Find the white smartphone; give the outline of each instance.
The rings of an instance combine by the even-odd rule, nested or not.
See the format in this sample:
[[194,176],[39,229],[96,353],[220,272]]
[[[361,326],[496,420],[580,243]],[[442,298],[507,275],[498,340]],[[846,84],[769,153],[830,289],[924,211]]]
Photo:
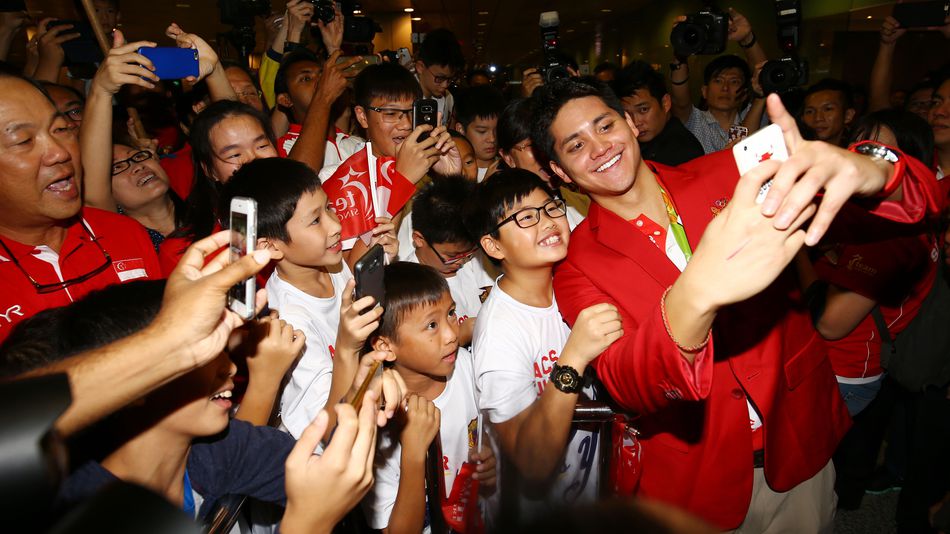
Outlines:
[[[781,128],[777,124],[772,124],[741,141],[733,147],[733,153],[740,175],[744,175],[764,161],[771,160],[786,161],[789,156]],[[771,179],[761,187],[755,203],[762,203],[771,185]]]
[[[256,242],[257,210],[257,205],[254,199],[243,197],[236,197],[231,200],[230,211],[230,223],[231,237],[229,250],[231,262],[236,262],[246,255],[254,252]],[[228,300],[229,308],[246,320],[253,318],[255,310],[256,278],[252,275],[250,278],[233,286],[230,291]]]

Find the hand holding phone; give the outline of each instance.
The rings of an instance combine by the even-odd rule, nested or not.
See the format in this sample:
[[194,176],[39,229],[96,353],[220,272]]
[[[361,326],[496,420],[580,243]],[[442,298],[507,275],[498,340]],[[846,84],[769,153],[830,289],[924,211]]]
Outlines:
[[[376,244],[367,251],[354,265],[354,271],[356,300],[368,295],[373,297],[377,305],[384,305],[385,295],[384,275],[385,269],[385,251],[381,245]],[[367,312],[371,308],[365,308],[361,313]]]
[[[230,225],[231,237],[229,250],[231,262],[236,262],[246,255],[254,252],[256,243],[257,209],[256,201],[250,198],[242,197],[236,197],[231,200],[230,211]],[[252,276],[244,281],[234,285],[229,292],[228,299],[229,308],[246,320],[253,318],[255,311],[256,278]]]
[[[780,125],[772,124],[740,142],[733,147],[733,152],[740,176],[745,174],[754,168],[760,163],[769,160],[785,161],[790,157]],[[770,180],[761,187],[756,199],[756,204],[762,204],[770,188],[772,182]]]
[[943,0],[932,0],[923,2],[903,3],[895,4],[892,13],[893,18],[897,20],[902,28],[931,28],[943,26],[947,24],[946,19],[950,12],[950,2]]

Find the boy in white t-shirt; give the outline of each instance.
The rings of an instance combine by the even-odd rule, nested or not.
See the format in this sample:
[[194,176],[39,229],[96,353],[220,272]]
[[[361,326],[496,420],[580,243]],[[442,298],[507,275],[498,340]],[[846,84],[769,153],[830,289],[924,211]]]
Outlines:
[[478,186],[472,208],[465,220],[472,235],[480,236],[479,242],[486,255],[501,263],[503,273],[482,308],[473,336],[477,400],[496,430],[502,452],[507,455],[516,469],[522,491],[551,505],[594,499],[599,485],[598,463],[600,444],[597,429],[572,425],[572,414],[581,394],[589,397],[593,391],[583,376],[589,363],[623,334],[618,310],[608,303],[596,304],[582,311],[573,331],[563,322],[553,295],[552,267],[566,256],[569,234],[565,205],[536,174],[520,169],[504,169]]
[[[227,184],[222,195],[225,202],[237,195],[257,200],[257,247],[280,251],[281,256],[266,285],[270,308],[278,311],[282,319],[306,335],[305,350],[291,372],[280,398],[281,427],[297,439],[320,411],[342,399],[351,388],[359,363],[359,353],[369,335],[378,326],[383,308],[358,313],[375,305],[370,295],[354,302],[351,297],[354,285],[351,273],[343,261],[339,220],[329,205],[316,174],[306,164],[283,158],[265,158],[245,164]],[[335,411],[327,409],[333,420]]]
[[[432,524],[447,524],[457,531],[465,516],[461,507],[467,503],[471,513],[479,512],[474,503],[476,495],[461,495],[474,479],[478,481],[480,493],[493,491],[495,482],[495,460],[491,447],[484,442],[481,453],[477,452],[477,416],[471,355],[458,344],[458,324],[453,301],[444,278],[431,267],[405,262],[398,262],[385,267],[386,311],[373,344],[375,350],[396,353],[395,367],[405,382],[408,393],[404,420],[396,420],[380,433],[374,468],[375,483],[363,503],[370,527],[392,533],[406,532],[419,533]],[[441,446],[444,483],[439,502],[427,504],[427,495],[434,494],[425,481],[427,450],[437,436]],[[443,512],[439,516],[429,517],[433,510]]]
[[455,303],[459,326],[459,344],[466,347],[470,344],[476,317],[494,282],[481,266],[478,245],[465,228],[462,214],[465,203],[471,200],[475,184],[461,176],[435,177],[415,195],[413,202],[412,230],[411,235],[412,251],[402,260],[429,266],[437,270],[446,280]]

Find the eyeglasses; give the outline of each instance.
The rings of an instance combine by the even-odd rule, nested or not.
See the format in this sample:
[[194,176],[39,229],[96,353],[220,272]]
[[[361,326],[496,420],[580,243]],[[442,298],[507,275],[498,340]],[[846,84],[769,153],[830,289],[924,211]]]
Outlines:
[[478,249],[477,245],[470,250],[461,254],[448,258],[444,258],[432,244],[427,239],[423,238],[425,242],[434,253],[442,264],[446,266],[453,266],[466,263],[468,261],[474,256]]
[[84,222],[79,222],[83,229],[89,237],[91,242],[95,244],[104,257],[104,263],[93,270],[87,273],[71,279],[59,282],[48,284],[39,284],[23,267],[6,244],[0,239],[0,245],[12,262],[31,283],[39,294],[45,294],[55,292],[90,279],[104,271],[112,262],[111,257],[101,245]]
[[401,121],[404,117],[408,118],[413,111],[412,108],[405,109],[395,108],[389,108],[366,106],[367,109],[380,113],[382,121],[386,123],[396,123]]
[[542,211],[551,219],[560,218],[566,216],[566,203],[561,199],[557,198],[553,198],[544,203],[541,207],[532,207],[524,208],[507,217],[498,223],[489,233],[496,231],[502,226],[513,221],[521,228],[529,228],[538,224],[542,220],[540,215]]
[[112,166],[112,176],[115,176],[125,171],[131,167],[132,163],[139,163],[152,158],[153,156],[151,152],[146,150],[142,150],[133,154],[128,158],[114,162]]
[[239,99],[249,99],[260,98],[262,95],[262,91],[253,90],[252,91],[238,92],[235,93]]

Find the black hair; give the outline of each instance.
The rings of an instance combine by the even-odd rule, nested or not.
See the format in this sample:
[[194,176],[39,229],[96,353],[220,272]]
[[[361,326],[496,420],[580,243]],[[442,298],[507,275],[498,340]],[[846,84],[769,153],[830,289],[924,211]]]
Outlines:
[[16,325],[10,335],[0,347],[0,376],[10,377],[41,368],[85,351],[96,349],[140,331],[152,322],[160,310],[165,284],[165,280],[145,280],[113,285],[93,292],[66,306],[44,310]]
[[465,60],[457,38],[450,30],[443,28],[438,28],[427,33],[416,54],[415,58],[422,61],[427,66],[446,66],[458,70],[464,66]]
[[313,52],[306,48],[298,48],[283,57],[274,79],[274,96],[289,92],[289,83],[287,79],[288,71],[290,67],[298,63],[305,62],[312,62],[319,66],[323,64],[319,57]]
[[532,97],[533,116],[531,134],[532,142],[537,154],[543,154],[555,162],[559,162],[554,147],[554,139],[550,132],[550,128],[561,108],[570,101],[575,99],[593,96],[599,98],[622,118],[625,112],[620,101],[608,86],[600,82],[585,83],[567,79],[562,79],[551,83],[543,85],[536,89]]
[[469,73],[466,80],[470,85],[472,78],[479,75],[484,76],[490,80],[491,76],[490,72],[484,69],[472,69]]
[[849,143],[875,138],[883,127],[889,128],[894,134],[897,140],[898,147],[902,152],[919,160],[929,167],[933,166],[934,142],[933,132],[926,120],[911,112],[899,109],[887,109],[873,112],[861,118],[855,125]]
[[81,103],[85,103],[85,97],[82,92],[75,88],[70,86],[42,80],[38,82],[46,89],[48,94],[50,88],[58,88],[66,91],[74,95],[76,100],[77,100]]
[[499,117],[496,136],[499,149],[509,152],[520,142],[531,137],[532,103],[531,99],[515,99],[508,103]]
[[505,104],[504,98],[499,91],[490,86],[479,86],[468,89],[457,101],[454,108],[455,118],[465,128],[479,117],[485,119],[499,116],[503,111]]
[[450,243],[462,243],[471,244],[475,241],[464,226],[463,215],[464,206],[474,192],[475,184],[461,175],[454,175],[443,177],[433,178],[432,181],[415,194],[412,205],[412,230],[420,232],[429,244]]
[[461,139],[465,141],[471,145],[471,141],[462,133],[454,129],[449,129],[448,132],[450,136],[451,137],[457,139]]
[[413,100],[422,98],[422,90],[417,80],[408,70],[397,63],[386,62],[368,66],[358,74],[354,81],[354,99],[356,104],[365,108],[371,105],[372,100],[376,98],[383,98],[393,100],[405,98]]
[[619,66],[611,62],[602,62],[597,65],[594,69],[594,74],[597,74],[601,72],[608,71],[613,71],[615,72],[619,70]]
[[631,96],[641,89],[647,89],[651,96],[659,101],[668,93],[665,78],[662,74],[654,69],[649,63],[637,60],[627,65],[619,71],[612,87],[619,99]]
[[385,267],[384,278],[386,305],[376,336],[384,336],[398,343],[398,327],[408,314],[424,306],[436,304],[450,291],[445,278],[434,268],[421,264],[399,261]]
[[229,208],[231,199],[238,196],[253,198],[257,203],[257,237],[277,239],[286,242],[291,241],[286,225],[293,215],[302,194],[311,193],[321,188],[321,182],[316,173],[306,164],[286,158],[273,157],[254,160],[242,166],[222,188],[219,204],[219,213],[225,213]]
[[468,203],[465,213],[465,224],[470,234],[477,240],[486,235],[498,238],[499,234],[496,226],[505,216],[505,212],[529,195],[538,188],[553,199],[555,195],[543,180],[535,174],[527,170],[514,168],[516,169],[503,169],[495,173],[483,182],[476,186],[473,201]]
[[854,108],[854,92],[851,85],[843,81],[831,78],[826,78],[817,82],[808,88],[804,93],[803,102],[811,95],[821,91],[834,91],[839,93],[842,99],[843,109],[845,110]]
[[736,55],[729,54],[719,56],[714,59],[708,64],[704,70],[703,81],[704,85],[708,85],[712,79],[726,70],[734,68],[740,70],[744,78],[743,86],[747,86],[750,82],[752,73],[746,61]]
[[208,172],[217,157],[214,151],[211,140],[211,130],[225,119],[242,115],[250,117],[258,122],[270,143],[276,148],[276,140],[266,116],[252,107],[239,101],[223,100],[209,105],[195,118],[190,131],[194,172],[193,188],[186,201],[187,207],[183,227],[173,233],[171,237],[184,237],[191,241],[203,238],[212,233],[218,214],[216,210],[221,185],[209,176]]

